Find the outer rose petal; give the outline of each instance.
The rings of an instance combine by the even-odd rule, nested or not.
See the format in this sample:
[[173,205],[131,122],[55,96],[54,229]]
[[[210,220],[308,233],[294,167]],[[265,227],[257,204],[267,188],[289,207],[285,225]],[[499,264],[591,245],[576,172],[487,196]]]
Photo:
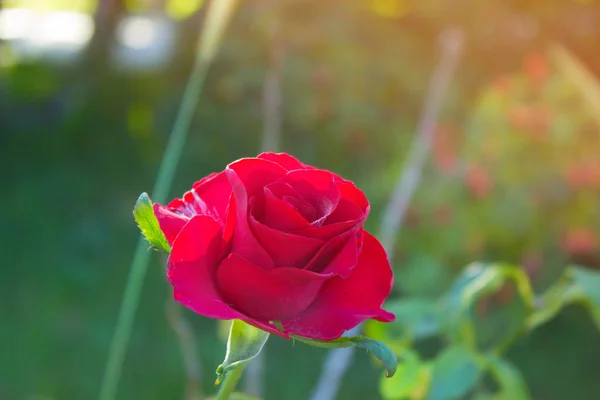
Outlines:
[[182,199],[176,199],[169,203],[168,207],[173,210],[190,217],[197,215],[209,215],[222,224],[225,224],[226,210],[231,192],[231,188],[224,171],[219,173],[214,173],[202,179],[194,184],[191,190],[185,193]]
[[302,169],[313,168],[307,166],[298,160],[294,157],[288,154],[284,153],[277,153],[265,152],[257,156],[257,158],[262,159],[268,160],[274,162],[278,164],[282,167],[289,171],[298,169]]
[[223,230],[223,239],[225,243],[229,244],[233,236],[235,228],[237,216],[236,215],[236,208],[235,197],[233,193],[230,196],[226,211],[225,223],[222,228]]
[[336,180],[336,183],[340,192],[340,196],[351,201],[355,204],[361,208],[365,215],[365,220],[370,210],[370,205],[368,200],[362,191],[356,187],[356,186],[353,182],[345,180],[337,175],[333,174]]
[[230,176],[230,172],[234,171],[245,190],[247,194],[247,199],[254,196],[262,196],[263,189],[266,185],[275,181],[285,175],[287,171],[284,168],[273,162],[261,159],[253,158],[245,158],[229,164],[226,169],[227,176],[233,187]]
[[221,264],[217,270],[217,280],[219,288],[224,297],[236,308],[252,318],[265,321],[277,321],[292,318],[304,310],[313,302],[324,282],[329,276],[294,268],[279,268],[268,271],[246,260],[237,254],[230,254]]
[[200,215],[192,218],[183,229],[174,244],[168,263],[167,277],[174,288],[174,299],[194,312],[207,317],[219,319],[241,319],[261,329],[288,338],[289,335],[282,333],[272,324],[267,321],[256,320],[232,308],[223,299],[218,291],[215,281],[215,271],[223,250],[220,224],[209,217]]
[[190,218],[196,215],[208,215],[219,222],[223,225],[225,224],[227,207],[231,193],[231,188],[224,172],[211,174],[197,182],[193,186],[191,190],[185,193],[182,199],[176,199],[172,201],[166,206],[154,203],[153,207],[154,213],[164,234],[171,246],[177,235]]
[[298,317],[282,322],[283,328],[290,333],[310,338],[325,340],[330,340],[340,337],[345,331],[354,327],[364,320],[371,318],[384,322],[394,321],[395,316],[380,307],[391,291],[393,280],[393,274],[386,253],[378,240],[368,233],[364,232],[363,246],[358,262],[351,275],[346,279],[338,277],[332,278],[324,285],[316,300]]
[[168,242],[172,245],[174,240],[190,218],[176,213],[164,206],[156,203],[153,203],[153,209],[154,213],[159,223],[160,228],[164,234]]
[[234,318],[234,310],[225,303],[218,292],[214,280],[215,271],[223,252],[222,232],[220,224],[208,216],[199,215],[192,218],[182,230],[175,241],[168,262],[167,278],[174,288],[176,300],[199,314],[214,318],[225,319]]

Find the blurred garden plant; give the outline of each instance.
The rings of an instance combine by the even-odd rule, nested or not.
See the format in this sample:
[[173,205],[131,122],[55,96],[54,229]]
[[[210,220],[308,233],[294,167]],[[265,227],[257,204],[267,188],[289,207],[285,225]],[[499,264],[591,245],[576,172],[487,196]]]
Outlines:
[[202,316],[232,321],[225,361],[217,369],[217,384],[226,379],[218,398],[227,398],[246,363],[258,355],[271,333],[319,347],[330,348],[356,346],[366,349],[384,363],[389,378],[395,374],[397,358],[384,343],[360,336],[340,337],[343,333],[369,318],[388,323],[394,320],[394,315],[380,308],[393,286],[393,274],[386,253],[377,239],[362,228],[371,207],[368,200],[354,184],[333,173],[306,165],[286,153],[262,153],[258,157],[241,159],[228,165],[225,171],[209,175],[193,185],[192,189],[166,206],[151,203],[147,195],[143,193],[135,207],[134,216],[144,235],[154,247],[168,252],[167,277],[174,288],[174,299]]
[[[520,371],[505,356],[516,342],[556,316],[565,306],[575,304],[584,306],[596,326],[600,330],[600,272],[576,265],[565,268],[555,264],[582,261],[598,264],[593,257],[597,249],[597,183],[598,126],[593,112],[599,85],[593,80],[578,78],[588,76],[566,50],[555,46],[548,57],[542,53],[532,53],[525,57],[522,70],[512,75],[501,75],[483,90],[461,145],[455,131],[448,127],[440,128],[434,146],[434,166],[438,173],[429,181],[433,188],[412,208],[411,235],[418,235],[414,246],[427,246],[429,257],[412,260],[399,274],[399,283],[407,297],[388,303],[388,309],[396,314],[396,321],[388,326],[369,321],[364,331],[371,337],[386,341],[401,359],[396,377],[379,383],[382,397],[389,400],[416,399],[439,400],[464,399],[526,400],[532,398]],[[473,263],[460,271],[449,288],[437,296],[439,278],[436,259],[444,260],[439,266],[451,264],[458,251],[479,259],[501,258],[522,261],[523,265],[496,263]],[[449,237],[431,242],[424,240],[425,230],[432,231],[434,225],[441,226]],[[446,182],[457,177],[465,184],[450,186]],[[452,208],[439,202],[440,197],[448,204],[462,204],[462,208]],[[542,259],[541,254],[556,256],[553,260]],[[426,252],[411,247],[411,253],[422,254]],[[413,266],[422,270],[415,275]]]
[[[519,370],[503,356],[515,341],[551,319],[565,306],[574,303],[584,305],[596,325],[600,330],[600,273],[577,266],[567,268],[562,278],[538,296],[533,292],[529,278],[521,267],[512,265],[475,263],[468,266],[455,280],[449,291],[437,299],[413,298],[400,299],[389,303],[388,308],[396,314],[397,319],[393,324],[386,326],[374,321],[368,322],[365,331],[369,336],[387,342],[401,360],[397,373],[392,379],[381,379],[380,388],[382,397],[387,400],[448,400],[470,398],[481,400],[531,400],[527,386]],[[444,346],[431,358],[425,358],[414,348],[420,343],[436,338],[443,340]]]
[[[481,90],[464,130],[448,124],[439,126],[433,147],[433,162],[427,176],[428,190],[419,192],[409,214],[410,234],[403,235],[399,253],[407,275],[400,272],[398,283],[407,294],[432,295],[440,292],[448,278],[459,271],[450,271],[452,265],[460,266],[471,260],[492,259],[521,264],[534,279],[534,287],[542,289],[557,279],[567,264],[575,263],[598,267],[597,251],[600,247],[598,200],[600,181],[598,105],[600,101],[600,85],[593,79],[577,79],[582,73],[574,66],[574,57],[560,47],[554,47],[549,56],[542,52],[531,52],[525,56],[521,69],[512,74],[504,74],[495,78]],[[439,278],[427,280],[421,277],[433,272]]]

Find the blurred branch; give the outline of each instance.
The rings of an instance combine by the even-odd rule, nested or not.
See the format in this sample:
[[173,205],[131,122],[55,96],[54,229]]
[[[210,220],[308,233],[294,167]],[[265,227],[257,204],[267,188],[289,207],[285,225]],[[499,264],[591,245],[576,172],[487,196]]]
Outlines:
[[[381,221],[379,237],[387,253],[390,260],[392,260],[395,241],[400,230],[406,211],[422,175],[422,170],[430,150],[440,109],[451,78],[455,71],[463,42],[463,32],[455,28],[449,28],[439,37],[442,50],[441,59],[431,79],[425,105],[420,118],[416,136],[413,142],[405,165],[389,200]],[[312,396],[312,400],[332,400],[336,397],[343,377],[353,358],[354,349],[350,347],[331,350],[328,355],[323,367],[321,375]],[[351,336],[360,334],[362,328],[362,323],[346,333]]]
[[202,396],[201,389],[201,365],[197,353],[197,347],[194,339],[195,335],[192,326],[184,317],[181,311],[181,306],[175,302],[172,298],[168,298],[166,305],[166,317],[169,324],[177,335],[179,341],[181,354],[187,379],[185,396],[185,400],[201,400]]
[[594,76],[576,56],[562,45],[555,43],[549,47],[548,53],[551,59],[554,63],[575,85],[580,92],[591,115],[595,120],[599,128],[600,126],[600,82]]
[[[280,148],[280,143],[282,119],[282,96],[281,79],[285,54],[285,48],[281,39],[279,20],[276,13],[270,10],[267,17],[269,21],[268,32],[269,37],[268,66],[264,80],[263,99],[263,129],[261,147],[261,152],[277,152]],[[263,385],[264,381],[265,347],[256,358],[248,364],[244,378],[244,392],[257,397],[263,397],[264,390]],[[277,5],[271,4],[272,8]]]
[[[219,41],[236,4],[235,0],[213,0],[208,4],[207,19],[201,35],[200,44],[197,50],[193,68],[184,92],[180,107],[176,117],[164,155],[159,168],[152,196],[153,200],[158,203],[166,202],[177,167],[183,151],[199,98],[203,88],[207,70],[214,56]],[[99,396],[100,400],[113,400],[115,396],[132,330],[134,318],[138,308],[139,300],[151,253],[148,249],[146,240],[140,237],[133,258],[120,309],[114,334],[109,350]]]
[[279,34],[279,22],[274,18],[272,22],[270,31],[269,62],[264,82],[263,105],[264,124],[261,147],[262,151],[266,151],[277,152],[280,146],[280,134],[282,122],[281,104],[282,102],[281,77],[284,60],[285,50]]
[[440,42],[442,50],[441,59],[431,79],[424,107],[420,117],[416,135],[409,152],[407,160],[382,216],[379,237],[388,254],[389,259],[393,261],[394,253],[394,243],[401,228],[404,217],[415,190],[421,179],[422,171],[432,144],[434,136],[440,109],[451,78],[455,71],[463,42],[463,32],[455,28],[444,31],[440,37]]

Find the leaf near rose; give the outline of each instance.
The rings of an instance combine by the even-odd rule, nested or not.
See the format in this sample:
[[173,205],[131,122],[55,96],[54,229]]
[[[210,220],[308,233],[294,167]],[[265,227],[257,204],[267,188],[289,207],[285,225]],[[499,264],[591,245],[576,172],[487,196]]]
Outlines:
[[170,253],[171,247],[161,229],[153,210],[153,205],[147,193],[143,192],[139,197],[135,205],[133,212],[134,218],[139,227],[141,232],[150,244],[152,248]]

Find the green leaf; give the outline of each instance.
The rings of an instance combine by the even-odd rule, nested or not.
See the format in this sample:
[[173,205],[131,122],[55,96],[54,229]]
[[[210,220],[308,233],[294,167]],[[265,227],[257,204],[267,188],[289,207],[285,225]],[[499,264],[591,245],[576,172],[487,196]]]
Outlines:
[[293,338],[303,343],[317,347],[330,348],[344,348],[352,346],[356,346],[365,350],[370,353],[382,362],[387,372],[385,376],[391,377],[395,374],[398,364],[398,360],[395,354],[387,345],[382,342],[362,336],[346,337],[341,337],[337,339],[326,341],[316,340],[297,336],[293,336]]
[[582,267],[571,267],[568,272],[568,273],[576,284],[582,289],[585,296],[588,299],[592,306],[600,308],[600,275],[598,272]]
[[430,377],[430,372],[428,367],[420,361],[418,354],[412,350],[406,349],[400,356],[402,361],[398,366],[396,374],[391,378],[382,377],[380,384],[380,391],[383,398],[387,400],[400,400],[414,398],[422,398],[427,391]]
[[532,330],[554,318],[560,312],[562,308],[571,303],[583,300],[583,294],[580,288],[572,282],[571,278],[566,275],[564,276],[546,290],[538,299],[536,310],[530,316],[527,323],[528,329]]
[[403,328],[391,324],[393,323],[386,323],[374,320],[368,320],[364,326],[363,332],[366,337],[383,342],[397,355],[413,345],[413,338],[407,335]]
[[580,293],[579,300],[588,310],[590,315],[598,330],[600,330],[600,274],[597,272],[586,268],[573,266],[568,270],[568,274],[579,289]]
[[495,400],[530,400],[531,398],[525,381],[520,372],[515,366],[505,359],[492,355],[488,355],[485,359],[486,367],[498,384],[501,391],[494,396]]
[[486,349],[504,346],[524,330],[527,318],[533,308],[534,296],[528,277],[522,269],[515,266],[500,264],[484,264],[477,263],[469,265],[457,279],[446,297],[446,305],[444,326],[451,337],[470,346]]
[[269,337],[268,333],[248,324],[241,320],[232,320],[227,346],[227,350],[225,359],[221,365],[217,368],[216,372],[218,376],[217,382],[221,381],[231,370],[241,367],[258,355]]
[[397,316],[394,322],[387,324],[389,330],[394,330],[394,327],[398,327],[402,336],[417,340],[431,337],[439,333],[441,322],[441,311],[438,302],[430,299],[409,298],[394,301],[387,303],[386,308]]
[[469,400],[497,400],[495,395],[484,390],[481,390],[473,394],[473,397]]
[[432,367],[430,388],[427,396],[427,400],[447,400],[460,398],[472,390],[481,377],[482,371],[481,365],[479,361],[473,353],[463,346],[453,346],[444,350],[433,363]]
[[540,297],[536,311],[532,314],[528,320],[528,328],[533,329],[555,317],[561,309],[570,304],[579,303],[588,309],[589,313],[597,327],[600,331],[600,273],[585,268],[572,266],[568,268],[561,279],[560,279],[553,285]]
[[134,208],[133,213],[135,220],[144,236],[150,243],[153,248],[161,249],[170,254],[171,248],[165,236],[160,227],[153,210],[152,202],[147,193],[142,193],[139,197]]
[[474,345],[475,338],[474,329],[466,315],[469,310],[465,305],[465,290],[484,273],[485,269],[483,264],[479,263],[474,263],[469,265],[458,275],[446,296],[444,300],[445,308],[443,313],[444,317],[443,325],[452,338],[459,338],[468,343]]

